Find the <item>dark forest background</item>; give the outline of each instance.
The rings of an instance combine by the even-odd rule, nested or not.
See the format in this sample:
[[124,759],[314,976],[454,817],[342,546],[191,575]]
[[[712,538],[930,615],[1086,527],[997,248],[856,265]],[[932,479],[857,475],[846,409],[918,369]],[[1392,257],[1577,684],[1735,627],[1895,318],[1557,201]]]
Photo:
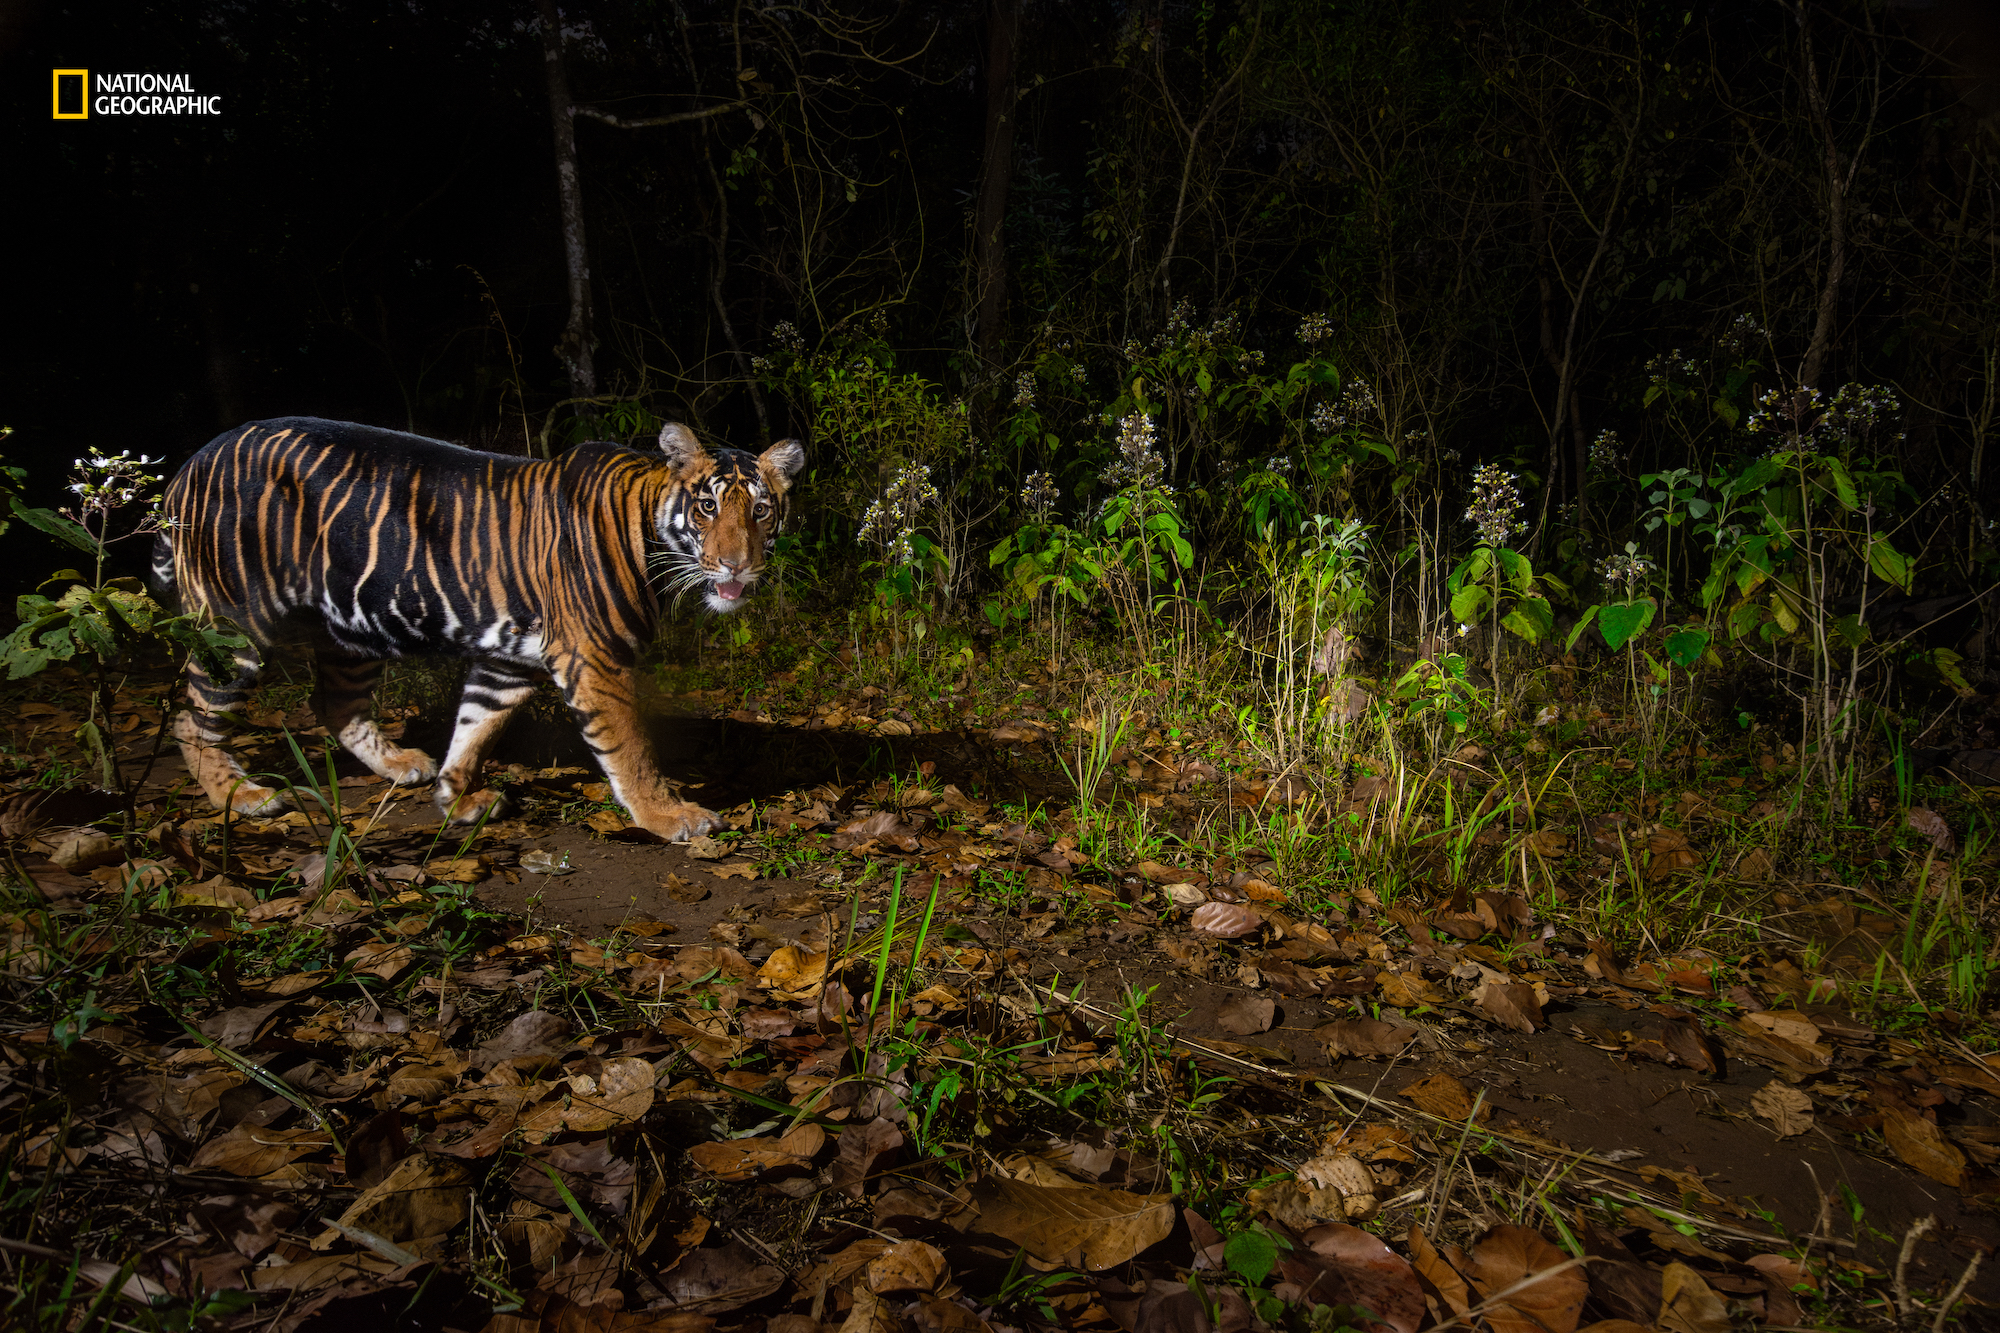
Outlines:
[[[1089,502],[1124,413],[1151,411],[1191,526],[1209,551],[1242,537],[1247,477],[1279,460],[1298,509],[1451,534],[1474,461],[1498,461],[1523,477],[1539,561],[1615,549],[1642,514],[1604,492],[1666,467],[1713,468],[1743,452],[1742,423],[1772,391],[1885,385],[1898,401],[1897,430],[1869,443],[1877,471],[1900,473],[1899,542],[1944,583],[1973,586],[1989,560],[1987,446],[2000,396],[2000,256],[1994,190],[2000,13],[1973,0],[1656,3],[1009,0],[902,4],[575,3],[559,7],[477,0],[81,4],[12,0],[0,22],[12,243],[0,391],[7,455],[46,504],[81,451],[130,448],[177,462],[221,429],[255,417],[317,413],[497,448],[555,450],[587,436],[642,437],[671,417],[743,447],[796,433],[811,450],[805,533],[832,551],[899,463],[930,462],[967,551],[1013,526],[1024,476],[1046,469],[1073,505]],[[226,108],[214,118],[50,120],[49,69],[182,71]],[[4,540],[16,581],[33,583],[54,547],[20,527]],[[557,177],[571,137],[581,227],[568,227]],[[1307,366],[1305,390],[1281,393],[1288,367]],[[987,562],[961,558],[967,588]]]

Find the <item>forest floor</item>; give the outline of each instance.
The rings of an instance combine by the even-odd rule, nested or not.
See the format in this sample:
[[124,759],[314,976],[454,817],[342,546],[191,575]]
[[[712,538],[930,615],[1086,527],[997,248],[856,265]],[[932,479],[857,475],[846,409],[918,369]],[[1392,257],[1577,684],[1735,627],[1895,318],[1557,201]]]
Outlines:
[[[1578,1330],[1999,1326],[2000,1281],[1977,1263],[2000,1243],[2000,1063],[1989,1018],[1949,1007],[1936,975],[1985,976],[1991,934],[1968,907],[1994,861],[1981,793],[1957,787],[1806,837],[1794,758],[1781,746],[1647,755],[1598,709],[1568,744],[1553,729],[1446,746],[1423,768],[1280,769],[1144,676],[1119,682],[1116,728],[1104,677],[981,669],[938,691],[888,694],[833,662],[735,687],[679,691],[658,708],[662,766],[729,827],[683,847],[629,828],[560,711],[538,703],[511,730],[492,769],[514,806],[478,831],[441,826],[428,789],[395,789],[324,747],[299,687],[272,687],[241,749],[254,772],[291,774],[298,810],[272,820],[225,819],[188,791],[176,752],[158,747],[164,682],[126,682],[112,714],[135,832],[83,783],[84,681],[54,673],[0,705],[13,772],[0,807],[12,867],[0,1042],[0,1247],[6,1327],[548,1329],[1396,1329]],[[406,741],[441,753],[447,708],[407,704]]]

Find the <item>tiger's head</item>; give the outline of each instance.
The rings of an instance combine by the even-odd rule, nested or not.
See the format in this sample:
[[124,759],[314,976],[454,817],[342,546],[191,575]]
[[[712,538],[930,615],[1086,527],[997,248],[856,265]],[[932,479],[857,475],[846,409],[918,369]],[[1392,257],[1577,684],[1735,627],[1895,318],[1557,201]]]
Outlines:
[[787,490],[805,462],[801,442],[790,439],[774,444],[760,455],[726,448],[709,453],[686,426],[669,422],[660,433],[659,446],[676,475],[659,508],[655,526],[663,549],[654,560],[664,574],[665,590],[678,596],[701,587],[707,606],[718,613],[735,611],[762,574],[787,510]]

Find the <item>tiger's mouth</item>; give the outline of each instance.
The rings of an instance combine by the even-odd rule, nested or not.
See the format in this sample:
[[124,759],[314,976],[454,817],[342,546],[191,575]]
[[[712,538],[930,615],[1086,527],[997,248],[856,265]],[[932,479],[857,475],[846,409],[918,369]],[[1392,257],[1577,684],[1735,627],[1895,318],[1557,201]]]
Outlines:
[[741,598],[746,590],[746,585],[742,580],[717,581],[711,585],[712,591],[715,596],[725,601],[735,601]]

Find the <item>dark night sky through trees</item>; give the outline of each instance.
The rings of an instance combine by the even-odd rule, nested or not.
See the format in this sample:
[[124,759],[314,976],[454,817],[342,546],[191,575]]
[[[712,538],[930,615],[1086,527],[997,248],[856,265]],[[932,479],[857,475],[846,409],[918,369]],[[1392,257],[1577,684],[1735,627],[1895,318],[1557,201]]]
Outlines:
[[[569,81],[577,103],[629,121],[741,102],[719,116],[646,129],[575,120],[601,388],[740,445],[759,434],[745,368],[790,320],[811,346],[844,321],[877,318],[902,367],[971,402],[975,433],[997,439],[1016,376],[1061,346],[1102,391],[1121,376],[1121,349],[1166,327],[1171,299],[1242,318],[1245,344],[1284,362],[1304,313],[1332,314],[1345,366],[1370,370],[1396,411],[1393,439],[1421,425],[1437,448],[1555,474],[1561,500],[1585,435],[1616,427],[1649,465],[1677,461],[1642,406],[1649,358],[1708,346],[1744,312],[1771,330],[1775,365],[1797,367],[1824,322],[1826,382],[1889,382],[1912,404],[1902,462],[1920,491],[1953,479],[1985,506],[1984,444],[1999,396],[1992,67],[2000,32],[1989,3],[1397,4],[1008,3],[1019,40],[991,42],[992,0],[814,9],[817,25],[744,6],[590,0],[562,7]],[[222,428],[262,416],[316,413],[508,448],[570,393],[555,347],[568,316],[548,95],[534,2],[109,3],[9,0],[0,9],[12,265],[0,363],[0,421],[38,502],[51,503],[70,459],[91,448],[183,458]],[[52,120],[52,69],[182,73],[221,115]],[[1005,302],[980,301],[975,220],[982,198],[1006,200]],[[995,112],[986,67],[1003,49],[1019,92],[1001,196],[985,170]],[[1851,180],[1844,275],[1828,307],[1827,144]],[[1270,447],[1191,436],[1175,463],[1196,486]],[[62,561],[45,539],[14,531],[0,545],[17,586]],[[1040,460],[1021,452],[973,470],[1002,497]],[[1056,466],[1090,463],[1089,413],[1062,429]],[[802,404],[765,388],[770,431],[810,429]],[[837,465],[846,442],[814,442],[816,464]],[[1811,117],[1808,56],[1829,114]]]

